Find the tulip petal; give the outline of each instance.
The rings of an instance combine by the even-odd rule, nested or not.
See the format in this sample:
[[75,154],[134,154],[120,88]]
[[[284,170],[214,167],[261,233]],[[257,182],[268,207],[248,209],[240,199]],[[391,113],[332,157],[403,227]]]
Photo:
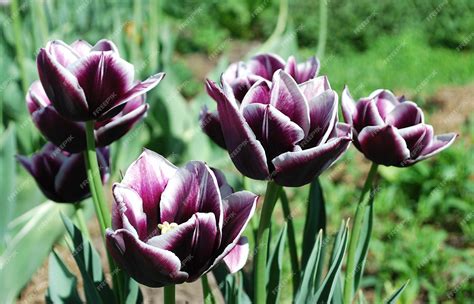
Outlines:
[[210,112],[205,105],[201,111],[199,117],[201,128],[206,135],[210,137],[211,140],[222,148],[226,149],[225,139],[223,134],[219,117],[217,112]]
[[423,150],[420,155],[415,161],[419,161],[430,157],[433,156],[438,153],[447,148],[454,143],[455,140],[458,135],[455,133],[447,133],[449,134],[436,135],[431,142],[429,146],[428,146],[424,149]]
[[52,200],[57,202],[61,201],[61,197],[56,193],[54,186],[54,176],[58,169],[53,166],[48,165],[46,160],[38,155],[34,155],[30,158],[21,155],[17,155],[16,158],[20,163],[29,173],[35,180],[38,186],[45,195],[47,197]]
[[47,107],[40,109],[33,113],[32,118],[33,122],[47,140],[50,141],[63,150],[73,153],[83,152],[86,148],[86,142],[85,129],[83,123],[71,121],[65,118],[58,113],[53,106],[47,106]]
[[275,72],[280,69],[283,69],[285,65],[283,59],[278,56],[274,54],[260,54],[251,58],[251,59],[247,65],[248,70],[252,73],[262,77],[268,80],[271,80]]
[[351,140],[351,133],[349,129],[348,132],[344,137],[331,138],[328,142],[310,149],[292,152],[287,152],[277,157],[272,161],[275,167],[274,180],[279,184],[284,186],[297,187],[310,183],[315,177],[320,175],[325,170],[331,166],[334,162],[338,160],[349,147]]
[[133,234],[126,230],[122,229],[115,231],[107,228],[106,235],[107,246],[110,253],[119,266],[134,278],[139,283],[152,287],[160,287],[171,284],[179,284],[185,282],[188,277],[187,273],[180,271],[181,267],[181,263],[178,257],[172,252],[149,245],[139,240]]
[[310,100],[309,99],[310,117],[310,131],[303,141],[299,145],[304,149],[311,148],[317,146],[318,144],[326,142],[330,135],[337,121],[338,101],[337,92],[330,90],[328,90]]
[[216,219],[213,213],[195,213],[196,221],[196,229],[193,238],[193,242],[192,246],[193,250],[191,259],[185,263],[183,261],[183,270],[189,273],[190,275],[187,281],[190,282],[199,278],[209,267],[213,261],[212,258],[216,250],[220,244],[220,230],[217,226]]
[[120,97],[129,90],[133,83],[134,73],[133,65],[120,58],[117,54],[111,51],[105,52],[92,52],[78,60],[75,64],[70,67],[71,72],[76,76],[80,85],[83,89],[86,95],[90,113],[97,119],[106,111],[116,104]]
[[410,157],[410,152],[405,141],[396,128],[390,125],[383,126],[372,126],[366,127],[359,133],[358,138],[361,150],[367,158],[379,164],[389,166],[394,165],[399,165]]
[[[55,180],[55,191],[61,195],[61,199],[65,202],[72,202],[76,201],[79,202],[83,199],[90,196],[90,192],[89,187],[85,164],[84,156],[83,152],[71,155],[64,161],[56,175]],[[104,180],[108,179],[108,165],[106,161],[99,152],[97,154],[97,158],[101,176]]]
[[48,97],[59,113],[67,118],[74,120],[89,120],[89,109],[84,92],[75,76],[52,57],[45,49],[41,49],[37,58],[37,63],[40,80]]
[[248,241],[246,237],[241,237],[235,246],[223,259],[225,264],[229,270],[230,273],[235,273],[240,270],[244,267],[247,261],[249,253],[249,246]]
[[356,104],[349,91],[349,87],[345,86],[342,94],[341,103],[343,117],[345,122],[351,125],[354,124],[353,119],[354,121],[354,116],[357,115]]
[[79,56],[84,56],[88,54],[92,48],[92,47],[87,41],[79,39],[75,41],[70,45]]
[[279,71],[273,76],[271,95],[271,104],[303,129],[305,135],[307,135],[309,130],[310,125],[309,110],[307,101],[305,97],[294,80],[288,74],[283,71]]
[[235,244],[238,240],[243,232],[248,222],[253,215],[255,211],[258,196],[248,191],[239,191],[227,196],[223,201],[224,224],[222,228],[222,246],[226,246],[233,243]]
[[125,185],[119,183],[115,183],[112,188],[112,192],[114,197],[114,212],[118,213],[112,218],[113,229],[116,230],[124,228],[130,230],[123,222],[123,217],[126,217],[127,221],[133,228],[139,239],[144,240],[148,239],[147,221],[146,216],[143,210],[143,201],[137,192],[131,188]]
[[62,41],[57,40],[47,42],[46,48],[47,52],[53,56],[58,63],[65,67],[67,67],[79,59],[79,55],[75,51],[74,49]]
[[310,100],[326,91],[331,89],[327,76],[322,76],[306,81],[298,86],[303,93],[307,100]]
[[218,184],[219,189],[222,198],[226,198],[226,197],[234,192],[232,187],[229,185],[224,174],[219,170],[215,168],[210,168],[214,174],[216,178],[216,180]]
[[416,124],[416,125],[405,128],[399,130],[399,134],[403,137],[407,145],[407,147],[410,151],[410,158],[417,158],[426,147],[431,144],[431,141],[433,137],[433,130],[432,126],[423,124]]
[[383,90],[381,89],[373,92],[369,97],[375,99],[375,102],[379,113],[382,119],[385,120],[388,113],[390,113],[399,103],[399,102],[395,95],[391,92],[387,90]]
[[[246,176],[256,179],[266,179],[268,175],[267,163],[264,149],[246,122],[238,109],[233,96],[227,95],[213,82],[208,80],[206,84],[206,88],[208,93],[213,99],[217,101],[217,107],[223,133],[227,148],[232,160],[239,171]],[[227,92],[231,89],[228,87]],[[225,81],[223,84],[226,85]]]
[[129,166],[121,183],[132,188],[139,194],[143,201],[143,209],[147,217],[148,234],[152,232],[159,222],[159,213],[158,209],[162,194],[169,180],[176,172],[177,168],[162,156],[152,151],[145,149],[138,159]]
[[120,117],[118,117],[110,122],[99,128],[95,131],[97,146],[101,147],[106,146],[119,139],[123,136],[129,131],[140,121],[144,118],[150,105],[146,104],[142,104],[141,106],[126,114]]
[[[360,112],[362,114],[360,117],[360,122],[365,126],[363,127],[370,126],[377,126],[384,125],[384,121],[380,115],[376,104],[373,100],[369,100],[371,101],[366,102],[362,112],[358,111],[358,116]],[[362,103],[363,106],[363,101],[362,101],[357,104]]]
[[176,173],[169,181],[165,189],[161,198],[160,208],[161,222],[167,221],[170,223],[174,222],[179,224],[185,222],[197,212],[201,212],[206,213],[210,212],[214,214],[219,227],[221,227],[223,214],[218,183],[212,171],[203,162],[193,161],[188,163],[184,168],[179,168]]
[[216,258],[214,262],[209,269],[211,269],[223,260],[223,258],[233,249],[240,239],[242,234],[255,211],[258,196],[248,191],[240,191],[230,195],[223,200],[224,214],[224,224],[222,228],[222,239],[219,251],[221,252]]
[[252,86],[245,95],[242,101],[241,105],[241,109],[242,109],[248,105],[253,103],[266,104],[270,104],[270,85],[268,81],[263,79],[259,81],[258,81],[252,85]]
[[30,114],[32,114],[39,109],[47,106],[51,103],[48,98],[39,80],[35,80],[32,84],[29,89],[26,98],[27,107],[28,109]]
[[117,46],[111,41],[106,39],[102,39],[98,41],[91,50],[92,51],[100,51],[98,52],[107,51],[112,51],[118,54],[119,52]]
[[414,125],[419,123],[423,123],[424,119],[423,113],[421,109],[414,103],[409,101],[404,101],[406,102],[401,103],[394,108],[391,112],[387,114],[386,119],[385,118],[386,123],[394,126],[400,129]]
[[182,264],[180,269],[184,270],[184,267],[187,262],[192,259],[193,251],[193,241],[195,233],[199,230],[196,228],[197,222],[197,217],[194,215],[187,220],[186,222],[180,223],[177,227],[173,228],[165,233],[162,233],[149,239],[146,243],[157,248],[170,251],[174,253],[180,260]]
[[267,159],[272,159],[282,153],[294,149],[296,144],[304,138],[303,130],[297,124],[293,122],[285,115],[271,105],[255,104],[250,104],[242,111],[245,119],[254,133],[265,149]]
[[298,83],[302,83],[309,80],[314,78],[318,75],[320,66],[320,62],[319,61],[316,57],[312,56],[306,62],[298,64],[297,69],[297,73],[295,79]]
[[128,102],[137,97],[144,94],[158,85],[165,75],[164,73],[158,73],[135,85],[122,95],[118,99],[114,101],[113,107],[107,109],[100,115],[104,118],[109,118],[114,116],[123,109],[124,105]]

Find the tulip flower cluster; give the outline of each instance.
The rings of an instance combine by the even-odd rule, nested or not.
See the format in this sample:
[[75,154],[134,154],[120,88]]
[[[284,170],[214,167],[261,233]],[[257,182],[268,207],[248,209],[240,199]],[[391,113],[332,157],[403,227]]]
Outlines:
[[[18,156],[18,160],[33,177],[47,198],[59,202],[75,203],[92,196],[106,246],[111,257],[110,266],[123,269],[114,279],[114,291],[119,302],[124,298],[123,275],[149,287],[165,287],[165,301],[169,303],[170,286],[206,278],[206,274],[223,262],[231,274],[241,270],[246,263],[250,250],[244,231],[256,209],[258,196],[245,190],[234,192],[222,172],[201,161],[191,161],[178,168],[156,152],[146,150],[129,167],[121,181],[111,187],[113,203],[109,212],[102,185],[109,179],[109,145],[122,137],[146,116],[149,106],[145,101],[145,94],[163,79],[165,73],[158,73],[141,82],[135,80],[134,67],[122,58],[113,42],[102,39],[93,46],[80,39],[69,45],[61,41],[52,41],[39,51],[37,58],[39,80],[32,84],[26,96],[26,104],[35,126],[48,141],[41,151],[30,157]],[[359,237],[365,213],[365,195],[372,186],[378,165],[405,167],[435,155],[452,144],[457,136],[453,133],[434,136],[433,127],[425,124],[423,112],[415,103],[396,97],[389,90],[378,90],[355,103],[346,86],[342,94],[342,111],[345,123],[338,121],[338,93],[332,89],[327,76],[319,76],[319,61],[314,57],[301,64],[292,56],[286,61],[274,54],[259,54],[248,61],[232,63],[222,75],[218,83],[208,79],[205,85],[208,95],[217,103],[217,111],[210,111],[204,106],[199,119],[202,129],[214,143],[227,151],[231,160],[244,177],[268,182],[255,239],[254,260],[254,303],[267,303],[268,250],[259,249],[269,243],[272,212],[279,196],[283,194],[282,204],[288,204],[283,187],[300,187],[310,183],[342,157],[352,142],[373,164],[358,204],[352,232],[342,229],[335,255],[323,290],[315,290],[316,283],[305,286],[294,285],[298,299],[304,298],[314,302],[327,302],[321,297],[332,293],[333,287],[327,281],[337,276],[330,271],[340,270],[347,240],[349,240],[343,301],[351,303],[358,282],[354,283],[356,250],[367,248],[368,241],[361,247]],[[300,280],[298,256],[291,256],[295,280]],[[321,252],[321,233],[312,252],[318,256]],[[305,270],[302,283],[313,280],[316,275]]]
[[[118,50],[114,43],[108,40],[100,40],[93,46],[82,40],[78,40],[69,45],[61,41],[49,41],[46,46],[40,49],[37,59],[38,72],[40,81],[36,81],[31,85],[26,97],[27,108],[36,127],[49,142],[42,151],[29,159],[21,157],[21,162],[33,176],[46,196],[51,200],[74,203],[91,195],[88,188],[83,186],[87,183],[86,168],[82,154],[87,148],[86,139],[86,121],[93,121],[95,146],[105,147],[124,136],[131,128],[144,118],[149,106],[145,102],[145,93],[157,85],[163,77],[164,73],[159,73],[142,82],[134,82],[134,69],[132,65],[120,57]],[[108,172],[108,152],[107,160],[99,153],[98,161],[102,172]],[[47,185],[50,179],[57,179],[58,186]],[[54,157],[50,155],[53,149],[63,150],[55,154],[62,157]],[[76,191],[80,186],[82,191]],[[75,191],[69,191],[73,187]]]

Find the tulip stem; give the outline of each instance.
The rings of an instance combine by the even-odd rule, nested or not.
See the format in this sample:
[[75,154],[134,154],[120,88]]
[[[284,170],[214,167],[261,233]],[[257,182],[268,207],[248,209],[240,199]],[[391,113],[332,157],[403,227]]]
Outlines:
[[293,221],[293,217],[290,210],[288,198],[283,188],[280,194],[280,198],[285,219],[287,223],[287,230],[288,244],[290,256],[291,265],[292,269],[293,285],[293,292],[295,296],[299,285],[299,281],[300,275],[299,265],[295,232]]
[[[100,225],[102,238],[105,244],[105,238],[106,228],[110,226],[110,215],[106,212],[107,208],[105,196],[103,188],[99,165],[98,164],[96,152],[94,130],[94,121],[86,121],[86,135],[87,149],[85,152],[86,166],[89,185],[92,196],[96,214]],[[114,261],[108,252],[108,259],[110,271],[112,274],[113,287],[117,302],[119,303],[123,303],[123,295],[122,282],[124,282],[122,272],[119,270],[116,274],[117,267]]]
[[164,304],[175,304],[175,285],[169,285],[164,287]]
[[259,304],[266,304],[266,284],[267,280],[266,275],[267,273],[266,269],[268,249],[267,247],[268,243],[271,220],[271,216],[273,212],[275,205],[282,187],[274,183],[273,181],[268,181],[267,187],[261,213],[259,225],[257,233],[257,240],[255,244],[255,250],[254,289],[254,303]]
[[213,294],[209,284],[207,274],[204,274],[201,278],[203,293],[203,300],[205,304],[215,304],[216,302],[216,301]]
[[356,267],[362,267],[355,264],[356,254],[360,236],[365,213],[365,209],[367,206],[366,196],[372,185],[377,172],[378,165],[373,162],[366,179],[361,195],[359,199],[354,218],[354,222],[350,236],[346,268],[343,298],[344,298],[343,303],[352,303],[354,291],[354,279]]
[[86,131],[87,149],[85,153],[87,172],[88,179],[96,213],[100,225],[102,238],[106,237],[105,236],[105,232],[106,228],[110,225],[110,219],[105,213],[106,208],[105,203],[106,202],[104,193],[102,185],[102,181],[96,153],[93,121],[87,121],[86,124]]

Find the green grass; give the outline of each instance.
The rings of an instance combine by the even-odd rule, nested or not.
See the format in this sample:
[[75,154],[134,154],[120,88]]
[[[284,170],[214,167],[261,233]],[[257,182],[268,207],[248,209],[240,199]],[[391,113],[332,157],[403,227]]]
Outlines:
[[[474,81],[474,52],[465,52],[452,49],[430,47],[422,33],[413,30],[394,36],[384,36],[374,39],[369,49],[362,53],[353,52],[343,56],[327,50],[326,55],[322,60],[321,74],[328,75],[333,88],[340,93],[346,83],[355,97],[365,96],[377,88],[386,88],[409,93],[415,95],[427,93],[431,93],[440,86],[452,84],[460,85]],[[308,56],[315,51],[306,49],[301,53]]]

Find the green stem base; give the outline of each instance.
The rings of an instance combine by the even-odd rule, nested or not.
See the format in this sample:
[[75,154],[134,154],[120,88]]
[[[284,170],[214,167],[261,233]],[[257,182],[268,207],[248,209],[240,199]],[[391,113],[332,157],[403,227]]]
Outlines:
[[257,235],[257,241],[255,244],[255,258],[254,281],[254,303],[259,304],[266,304],[266,268],[268,249],[267,247],[269,235],[272,214],[277,200],[282,187],[271,181],[267,183],[267,188],[263,204]]

